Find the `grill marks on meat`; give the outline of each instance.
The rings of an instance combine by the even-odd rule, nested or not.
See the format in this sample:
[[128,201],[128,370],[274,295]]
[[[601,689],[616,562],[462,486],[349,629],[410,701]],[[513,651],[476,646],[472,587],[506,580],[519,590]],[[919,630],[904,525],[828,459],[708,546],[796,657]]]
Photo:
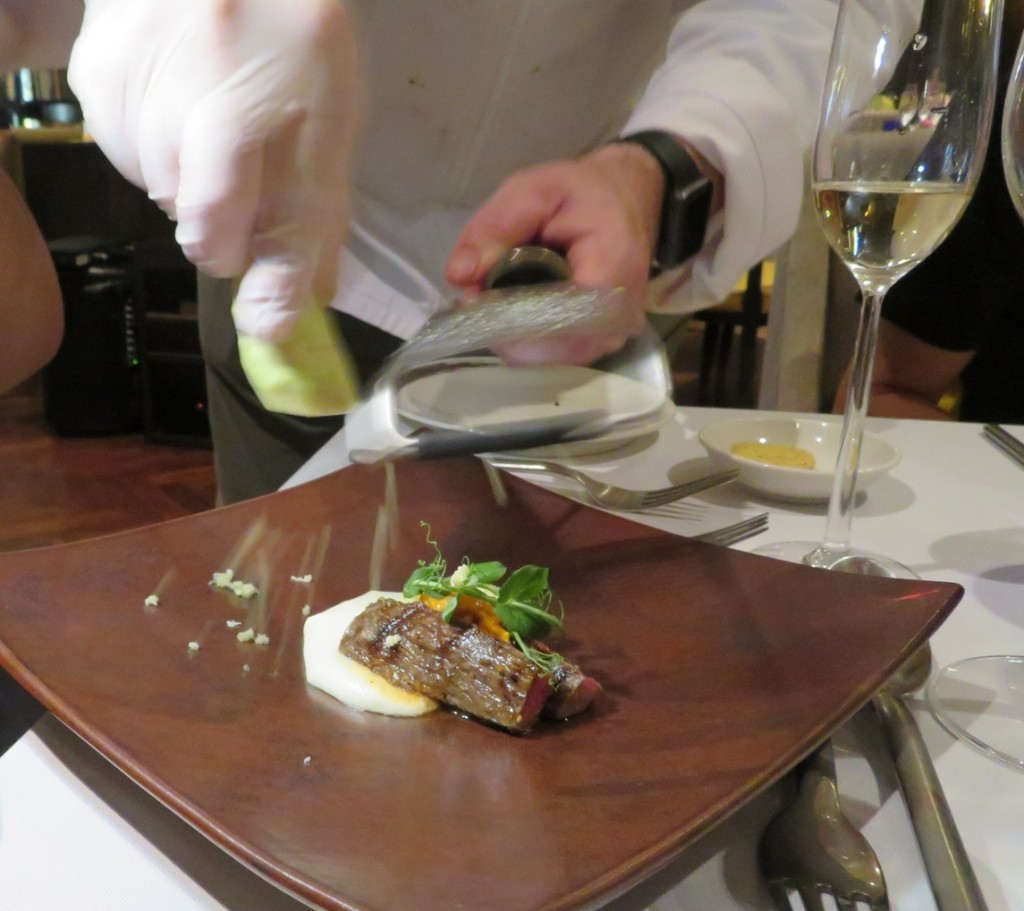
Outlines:
[[511,730],[524,732],[530,730],[552,692],[545,676],[514,647],[472,627],[462,628],[448,624],[438,612],[418,602],[407,603],[381,598],[365,610],[350,624],[340,643],[340,651],[400,688],[424,694],[484,720]]

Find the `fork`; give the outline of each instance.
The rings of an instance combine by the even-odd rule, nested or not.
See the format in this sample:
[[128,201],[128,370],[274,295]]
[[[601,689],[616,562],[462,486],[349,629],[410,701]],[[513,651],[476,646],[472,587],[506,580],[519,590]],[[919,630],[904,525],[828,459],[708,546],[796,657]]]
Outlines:
[[593,504],[608,509],[631,512],[655,509],[705,490],[721,485],[734,479],[739,473],[738,469],[730,469],[688,482],[652,490],[640,490],[625,488],[603,482],[569,466],[556,462],[537,459],[502,457],[492,457],[486,460],[495,467],[515,471],[538,472],[565,476],[579,484]]
[[761,872],[773,902],[780,911],[792,911],[790,892],[797,892],[806,911],[824,911],[823,895],[831,895],[839,911],[854,911],[861,902],[872,911],[889,911],[887,888],[877,856],[869,843],[844,815],[840,805],[831,741],[827,741],[799,766],[798,792],[794,801],[778,813],[769,823],[761,837],[759,852]]
[[746,539],[767,530],[768,526],[768,513],[761,513],[718,529],[694,536],[693,539],[708,543],[728,546]]

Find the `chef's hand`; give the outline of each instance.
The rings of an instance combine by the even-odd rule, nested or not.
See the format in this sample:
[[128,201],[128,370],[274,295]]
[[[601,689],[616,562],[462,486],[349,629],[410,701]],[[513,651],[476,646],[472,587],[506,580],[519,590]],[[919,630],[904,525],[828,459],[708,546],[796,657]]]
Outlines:
[[119,170],[152,197],[177,224],[177,239],[190,260],[214,277],[242,277],[235,308],[236,325],[243,333],[278,342],[287,336],[300,310],[314,297],[325,303],[333,296],[339,251],[348,225],[347,170],[355,124],[358,90],[354,41],[345,8],[335,0],[86,0],[85,19],[70,60],[69,79],[83,107],[88,131]]
[[554,162],[512,173],[469,222],[457,242],[445,267],[448,281],[472,295],[480,289],[490,267],[511,247],[535,242],[564,252],[576,283],[601,289],[624,288],[623,333],[568,337],[511,344],[500,349],[501,356],[512,363],[540,362],[587,363],[615,350],[642,328],[651,258],[660,218],[665,178],[659,164],[645,149],[633,143],[619,143],[604,146],[575,160]]

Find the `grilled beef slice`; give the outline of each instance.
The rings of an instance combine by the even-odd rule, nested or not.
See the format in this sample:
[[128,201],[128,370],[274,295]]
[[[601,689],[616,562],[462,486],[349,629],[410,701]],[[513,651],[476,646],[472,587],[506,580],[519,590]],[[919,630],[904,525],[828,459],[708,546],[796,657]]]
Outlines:
[[555,668],[547,680],[552,691],[543,708],[543,715],[548,718],[557,719],[566,719],[587,709],[603,693],[603,687],[596,679],[587,675],[577,666],[568,662],[564,662]]
[[[596,679],[585,674],[580,667],[564,659],[552,671],[546,679],[552,691],[545,703],[542,713],[545,718],[564,720],[585,710],[603,693],[603,687]],[[553,650],[542,640],[535,640],[529,644],[537,650],[551,654]]]
[[418,602],[408,603],[381,598],[355,618],[341,639],[340,650],[344,655],[362,664],[400,688],[424,694],[484,720],[515,731],[529,731],[533,725],[551,691],[546,680],[518,649],[474,628],[459,628],[446,623],[439,613]]

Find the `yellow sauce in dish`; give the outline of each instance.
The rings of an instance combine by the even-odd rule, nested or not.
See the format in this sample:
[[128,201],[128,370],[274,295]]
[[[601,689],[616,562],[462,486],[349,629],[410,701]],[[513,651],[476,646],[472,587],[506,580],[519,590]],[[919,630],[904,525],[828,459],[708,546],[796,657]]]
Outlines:
[[733,445],[730,450],[731,454],[744,458],[780,467],[804,469],[813,469],[815,465],[815,459],[812,453],[798,447],[788,445],[753,442],[740,442]]

